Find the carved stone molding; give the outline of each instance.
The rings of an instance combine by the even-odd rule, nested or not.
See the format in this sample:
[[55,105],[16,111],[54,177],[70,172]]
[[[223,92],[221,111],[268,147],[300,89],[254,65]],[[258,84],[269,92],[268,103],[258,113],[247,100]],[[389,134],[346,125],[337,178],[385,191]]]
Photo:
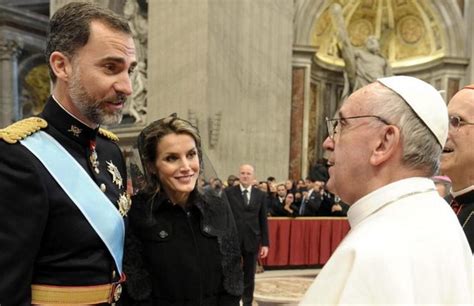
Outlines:
[[146,16],[146,12],[143,12],[137,0],[126,0],[123,9],[123,16],[127,19],[133,35],[135,43],[138,64],[132,77],[133,94],[128,101],[128,106],[124,112],[124,114],[133,118],[135,123],[144,122],[148,107],[147,103],[148,91],[147,55],[148,41],[148,21]]
[[199,120],[197,114],[194,110],[190,109],[188,109],[188,120],[192,125],[200,130],[199,127]]
[[222,111],[221,111],[214,113],[209,119],[209,145],[211,149],[216,147],[217,143],[218,143],[221,126],[222,115]]
[[12,40],[10,40],[0,39],[0,60],[4,61],[5,60],[9,60],[16,59],[21,52],[22,44],[16,41]]

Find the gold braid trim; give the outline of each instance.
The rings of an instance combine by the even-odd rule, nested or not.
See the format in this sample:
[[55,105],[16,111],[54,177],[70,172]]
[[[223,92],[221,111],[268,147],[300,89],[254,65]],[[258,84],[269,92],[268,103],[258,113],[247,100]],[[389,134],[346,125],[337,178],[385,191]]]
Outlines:
[[105,137],[113,141],[118,142],[119,140],[118,136],[115,135],[115,134],[108,130],[101,128],[99,128],[99,134],[100,134]]
[[21,140],[43,128],[46,128],[48,124],[46,120],[38,117],[31,117],[19,121],[12,124],[3,129],[0,129],[0,139],[2,139],[6,142],[10,144],[14,144],[19,140]]

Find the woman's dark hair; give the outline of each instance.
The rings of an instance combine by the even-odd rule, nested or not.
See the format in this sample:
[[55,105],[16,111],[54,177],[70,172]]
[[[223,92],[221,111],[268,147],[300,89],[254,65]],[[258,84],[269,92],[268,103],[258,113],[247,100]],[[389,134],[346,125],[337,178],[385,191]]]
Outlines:
[[[153,122],[143,129],[138,137],[137,144],[139,150],[140,156],[145,174],[146,181],[145,185],[144,192],[150,194],[155,195],[160,191],[161,185],[158,175],[149,170],[154,166],[155,161],[157,157],[157,153],[158,144],[163,137],[170,134],[185,134],[191,136],[195,142],[199,160],[201,172],[203,168],[202,155],[201,140],[198,129],[189,122],[176,116],[176,113],[169,116]],[[197,186],[195,188],[196,191]]]

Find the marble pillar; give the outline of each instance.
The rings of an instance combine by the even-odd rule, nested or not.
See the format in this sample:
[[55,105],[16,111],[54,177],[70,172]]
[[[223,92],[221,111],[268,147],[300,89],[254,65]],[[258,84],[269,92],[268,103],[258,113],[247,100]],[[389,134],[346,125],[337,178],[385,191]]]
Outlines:
[[466,29],[467,37],[465,41],[458,43],[465,43],[467,44],[466,48],[468,52],[467,57],[471,59],[471,60],[466,70],[466,84],[461,85],[466,85],[474,83],[474,64],[472,60],[474,57],[474,41],[471,34],[474,30],[474,1],[469,0],[464,3],[463,12]]
[[21,46],[17,41],[6,39],[2,39],[0,42],[0,89],[1,87],[0,96],[0,129],[19,119],[20,118],[18,84],[18,56],[21,50]]
[[217,175],[224,179],[231,174],[236,174],[241,163],[255,164],[258,181],[272,175],[281,180],[288,178],[291,110],[291,69],[293,14],[293,1],[283,0],[245,0],[233,1],[211,0],[193,0],[181,1],[158,0],[149,2],[148,74],[149,79],[148,106],[148,122],[174,112],[198,125],[202,138],[204,151],[208,156]]
[[317,49],[310,46],[295,46],[293,49],[293,57],[292,64],[293,68],[292,91],[291,117],[290,130],[290,151],[289,174],[289,178],[296,179],[305,178],[308,173],[310,164],[309,163],[310,158],[308,157],[310,138],[315,136],[310,134],[310,125],[312,121],[310,120],[311,96],[310,83],[311,85],[311,77],[312,59]]

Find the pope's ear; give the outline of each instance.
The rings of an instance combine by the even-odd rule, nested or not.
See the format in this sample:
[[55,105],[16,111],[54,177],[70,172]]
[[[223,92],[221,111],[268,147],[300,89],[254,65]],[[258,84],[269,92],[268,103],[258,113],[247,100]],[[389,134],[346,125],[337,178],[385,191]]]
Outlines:
[[50,62],[50,66],[54,74],[56,75],[57,79],[60,79],[64,81],[68,81],[70,76],[72,72],[72,67],[69,58],[61,52],[57,51],[54,51],[50,56],[49,60]]
[[380,138],[375,149],[374,149],[370,158],[371,165],[377,166],[383,163],[391,158],[396,154],[398,150],[401,150],[400,146],[401,138],[400,129],[393,125],[386,125],[381,131]]

